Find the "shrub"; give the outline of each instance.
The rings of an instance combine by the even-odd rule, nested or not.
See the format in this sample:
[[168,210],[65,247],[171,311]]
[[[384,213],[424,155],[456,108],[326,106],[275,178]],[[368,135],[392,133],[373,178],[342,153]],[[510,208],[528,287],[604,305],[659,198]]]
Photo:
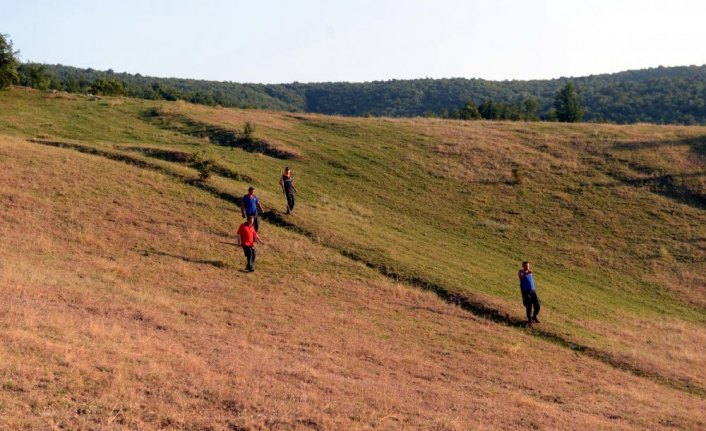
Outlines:
[[243,139],[247,141],[253,141],[254,139],[255,126],[254,124],[250,122],[246,122],[243,129]]
[[517,167],[513,168],[512,169],[512,175],[514,182],[515,185],[519,185],[523,183],[525,178],[526,172],[523,168]]
[[90,92],[97,95],[113,95],[111,96],[126,95],[125,87],[123,83],[115,79],[98,78],[94,84],[90,87]]
[[207,180],[210,177],[213,170],[213,162],[210,160],[205,158],[205,152],[199,153],[194,153],[192,157],[192,162],[191,166],[197,170],[199,174],[198,179],[203,182]]

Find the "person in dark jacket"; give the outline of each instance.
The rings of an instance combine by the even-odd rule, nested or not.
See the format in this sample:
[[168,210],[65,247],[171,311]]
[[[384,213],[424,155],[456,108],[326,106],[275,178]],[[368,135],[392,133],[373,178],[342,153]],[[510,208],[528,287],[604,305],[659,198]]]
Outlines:
[[532,323],[539,323],[537,317],[540,310],[540,304],[533,278],[533,274],[530,268],[530,263],[526,261],[522,263],[522,268],[518,273],[520,281],[520,287],[522,295],[523,305],[525,306],[528,325],[532,326]]
[[287,201],[287,205],[286,214],[291,214],[294,208],[295,202],[295,193],[298,193],[292,177],[291,171],[289,167],[285,167],[284,173],[281,177],[279,183],[285,196]]

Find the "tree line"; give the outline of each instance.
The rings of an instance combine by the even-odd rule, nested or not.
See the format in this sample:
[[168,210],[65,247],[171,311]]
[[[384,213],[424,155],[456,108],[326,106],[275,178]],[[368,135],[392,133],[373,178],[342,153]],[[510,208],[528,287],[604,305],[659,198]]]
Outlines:
[[[619,124],[641,122],[691,124],[706,124],[706,66],[663,67],[569,79],[493,81],[459,78],[374,81],[362,83],[337,82],[333,83],[247,84],[173,78],[156,78],[133,74],[77,68],[68,66],[17,62],[9,38],[0,37],[0,86],[14,83],[41,89],[50,89],[80,93],[111,94],[156,100],[183,100],[199,104],[358,116],[383,116],[404,117],[428,115],[449,118],[484,118],[502,120],[544,120],[610,122]],[[568,104],[569,111],[583,114],[578,117],[563,113],[564,105],[557,104],[557,98],[568,86],[578,99],[562,97]],[[579,110],[572,106],[580,101]]]
[[436,116],[444,118],[467,120],[478,120],[482,119],[491,120],[522,121],[545,121],[578,122],[582,120],[584,112],[580,102],[580,93],[570,81],[557,92],[554,98],[554,105],[544,113],[540,113],[540,101],[534,97],[529,97],[521,103],[499,103],[487,98],[479,105],[472,101],[466,102],[461,108],[450,111],[443,109],[437,114],[429,111],[425,116]]

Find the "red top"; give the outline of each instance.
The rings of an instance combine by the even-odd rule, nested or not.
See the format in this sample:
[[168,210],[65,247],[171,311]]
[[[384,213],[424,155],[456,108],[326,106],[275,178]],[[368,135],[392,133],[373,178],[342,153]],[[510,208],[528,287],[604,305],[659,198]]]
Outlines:
[[253,225],[249,226],[245,223],[240,225],[240,226],[236,234],[240,237],[242,245],[251,247],[254,246],[254,240],[258,237]]

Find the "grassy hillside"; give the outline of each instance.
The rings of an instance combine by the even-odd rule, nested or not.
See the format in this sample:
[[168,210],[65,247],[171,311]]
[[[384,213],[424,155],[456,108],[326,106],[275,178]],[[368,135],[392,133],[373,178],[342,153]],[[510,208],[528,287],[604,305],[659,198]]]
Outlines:
[[[359,119],[214,108],[106,97],[101,100],[15,89],[0,94],[0,197],[3,201],[0,275],[6,304],[0,317],[3,345],[0,423],[9,428],[297,429],[366,428],[702,428],[706,391],[706,212],[706,128],[459,122],[425,119]],[[232,243],[239,220],[238,198],[253,183],[267,210],[258,273],[245,275],[243,254]],[[541,323],[530,329],[523,326],[516,272],[524,258],[533,261],[542,306]],[[285,217],[277,180],[283,165],[292,166],[300,193],[295,215]],[[197,181],[192,154],[215,163],[214,175],[205,182]],[[246,121],[256,124],[256,142],[243,142],[239,133]]]

